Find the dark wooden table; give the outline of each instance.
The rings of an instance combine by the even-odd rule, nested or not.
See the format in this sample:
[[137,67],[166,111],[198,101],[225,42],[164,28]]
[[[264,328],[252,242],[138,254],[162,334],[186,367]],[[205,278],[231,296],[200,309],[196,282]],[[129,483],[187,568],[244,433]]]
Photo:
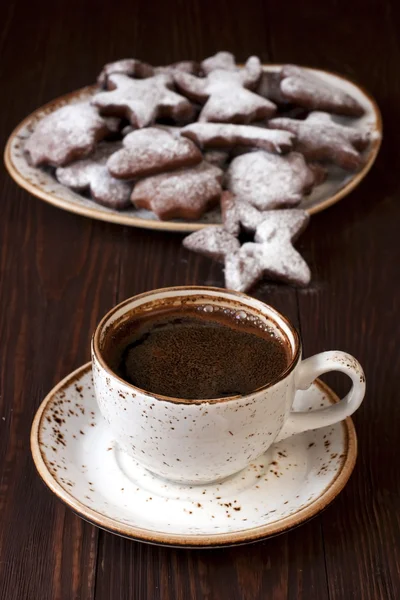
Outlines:
[[[11,130],[26,114],[50,99],[93,81],[103,63],[126,56],[138,56],[156,65],[186,58],[200,59],[220,49],[234,50],[239,61],[254,53],[266,62],[295,62],[341,72],[361,83],[375,96],[383,112],[385,139],[378,161],[362,185],[341,203],[314,217],[299,245],[313,272],[313,284],[305,290],[263,283],[254,294],[284,312],[301,329],[306,357],[323,349],[339,348],[354,354],[365,367],[368,393],[364,404],[354,419],[359,439],[359,459],[348,486],[326,511],[302,527],[273,539],[244,547],[207,551],[175,550],[131,542],[96,529],[73,514],[46,489],[35,472],[29,449],[30,424],[43,396],[62,377],[89,359],[89,338],[100,317],[116,303],[139,292],[162,286],[189,284],[223,285],[221,267],[181,249],[181,235],[146,231],[97,222],[53,208],[21,191],[5,172],[1,171],[0,267],[0,600],[112,599],[213,600],[261,599],[370,600],[400,599],[400,510],[398,451],[400,421],[398,376],[400,367],[398,310],[399,306],[400,220],[400,133],[399,110],[400,84],[400,9],[395,0],[273,2],[269,1],[139,1],[111,2],[67,0],[12,0],[2,5],[0,26],[1,86],[0,134],[3,147]],[[329,380],[340,394],[346,391],[346,382],[340,376]]]

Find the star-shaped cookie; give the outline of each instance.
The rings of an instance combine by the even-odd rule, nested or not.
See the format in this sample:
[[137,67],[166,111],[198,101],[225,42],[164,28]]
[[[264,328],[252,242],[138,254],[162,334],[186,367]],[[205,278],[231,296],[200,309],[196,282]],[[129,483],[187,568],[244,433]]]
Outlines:
[[145,78],[150,77],[154,74],[154,70],[152,66],[136,59],[122,59],[105,65],[99,75],[97,79],[98,84],[104,87],[107,85],[109,76],[115,74],[123,74],[131,77],[140,78]]
[[96,143],[105,137],[115,127],[115,119],[109,122],[98,114],[98,110],[86,102],[63,106],[41,119],[25,145],[25,150],[34,166],[46,165],[59,166],[67,164],[72,161],[78,159],[91,153]]
[[202,159],[201,153],[194,143],[189,140],[178,136],[163,128],[151,127],[143,129],[136,130],[124,137],[122,149],[112,155],[108,161],[108,169],[114,177],[122,179],[129,179],[141,177],[200,163]]
[[257,151],[240,155],[233,159],[227,171],[226,178],[226,188],[237,196],[248,202],[260,210],[267,210],[280,207],[290,207],[299,204],[304,195],[312,190],[315,180],[313,172],[307,165],[301,153],[291,152],[283,156],[273,154],[263,151]]
[[129,120],[134,127],[141,128],[151,124],[157,117],[170,117],[176,120],[185,120],[193,116],[193,106],[187,99],[172,90],[173,84],[173,77],[165,72],[143,79],[134,79],[122,74],[115,74],[109,75],[107,80],[109,91],[100,92],[93,97],[92,104],[98,107],[102,114],[125,117]]
[[269,211],[260,211],[242,198],[236,196],[228,191],[224,191],[221,196],[220,203],[222,220],[224,229],[233,235],[237,236],[240,232],[241,226],[248,232],[254,232],[259,224],[264,220],[265,216]]
[[313,73],[309,70],[293,65],[285,65],[281,72],[281,78],[280,89],[282,94],[285,99],[295,104],[311,110],[317,110],[358,117],[364,115],[364,109],[360,103],[352,96],[340,88],[325,80],[319,75]]
[[219,199],[221,192],[222,170],[208,163],[204,161],[193,168],[180,169],[167,173],[151,176],[141,180],[135,185],[131,198],[136,207],[151,210],[161,219],[166,220],[175,218],[192,219],[197,219]]
[[224,262],[227,256],[238,252],[240,248],[240,244],[235,235],[229,232],[223,226],[207,227],[195,232],[184,238],[183,243],[184,247],[191,251],[196,252],[220,262]]
[[201,148],[232,148],[238,146],[259,148],[270,152],[274,152],[279,154],[287,152],[292,148],[295,137],[287,131],[274,130],[274,135],[271,135],[271,130],[261,127],[246,125],[211,123],[195,123],[188,125],[181,130],[181,135],[192,140]]
[[304,120],[300,120],[285,118],[277,118],[269,121],[269,127],[280,130],[285,129],[295,134],[297,138],[296,149],[300,152],[309,160],[331,161],[346,170],[357,170],[362,163],[361,151],[366,148],[369,142],[369,132],[336,123],[329,114],[322,112],[313,112]]
[[310,280],[310,272],[308,266],[292,245],[295,240],[305,228],[309,220],[308,213],[299,209],[269,211],[264,213],[263,221],[258,225],[255,236],[255,242],[249,242],[240,246],[239,242],[235,236],[223,227],[211,227],[203,229],[188,236],[184,239],[183,244],[186,248],[217,260],[224,263],[225,281],[226,287],[238,291],[247,291],[263,277],[273,280],[279,280],[300,286],[306,286]]
[[264,278],[275,280],[279,280],[302,287],[309,284],[311,276],[308,265],[294,247],[293,243],[306,227],[309,221],[308,212],[297,209],[291,210],[276,210],[264,215],[262,223],[258,225],[255,235],[255,243],[248,242],[242,246],[247,256],[251,256],[258,261],[261,266]]
[[214,57],[203,61],[202,65],[207,77],[199,78],[187,73],[174,73],[174,80],[179,90],[191,99],[204,105],[199,116],[199,121],[247,123],[269,117],[275,113],[276,107],[272,102],[252,92],[249,88],[255,87],[261,75],[262,68],[258,57],[250,57],[243,68],[239,68],[235,65],[233,56],[228,53],[219,53]]
[[130,197],[133,185],[116,179],[110,175],[106,165],[108,158],[122,147],[119,142],[103,142],[98,145],[93,153],[89,157],[72,163],[65,167],[60,167],[56,169],[56,177],[60,183],[77,191],[84,191],[89,189],[93,199],[99,203],[110,208],[117,209],[121,209],[130,206]]

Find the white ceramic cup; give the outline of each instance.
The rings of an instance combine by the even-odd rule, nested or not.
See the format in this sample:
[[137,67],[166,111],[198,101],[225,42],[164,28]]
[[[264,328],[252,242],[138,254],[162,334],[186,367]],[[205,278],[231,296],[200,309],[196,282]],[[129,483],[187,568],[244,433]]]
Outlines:
[[[365,378],[362,368],[355,358],[341,351],[324,352],[301,361],[301,341],[294,327],[275,309],[244,294],[210,287],[177,287],[156,290],[138,295],[116,306],[99,323],[92,340],[93,376],[96,398],[102,414],[108,423],[119,447],[156,475],[178,482],[200,484],[208,483],[225,478],[241,470],[266,451],[274,442],[304,431],[331,425],[348,417],[361,405],[365,392]],[[189,304],[223,307],[260,318],[282,335],[290,350],[290,363],[279,379],[245,396],[204,400],[186,400],[149,393],[128,383],[115,374],[106,363],[102,354],[106,339],[134,313],[153,310],[161,305],[171,304],[175,307],[182,303]],[[318,376],[329,371],[339,371],[348,375],[352,381],[352,389],[338,404],[308,412],[296,412],[291,410],[296,391],[307,389]]]

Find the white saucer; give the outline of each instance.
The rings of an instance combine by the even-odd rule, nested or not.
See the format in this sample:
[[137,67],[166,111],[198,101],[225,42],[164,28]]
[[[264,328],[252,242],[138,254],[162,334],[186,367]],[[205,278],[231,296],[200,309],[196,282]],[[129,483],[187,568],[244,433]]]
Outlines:
[[[280,533],[309,519],[327,506],[344,487],[353,469],[357,453],[356,433],[350,418],[340,424],[298,435],[277,444],[244,471],[218,484],[203,486],[184,486],[170,483],[153,476],[136,462],[118,449],[97,407],[93,390],[91,364],[86,364],[65,378],[46,397],[35,416],[31,433],[31,448],[37,471],[48,487],[77,514],[96,525],[117,534],[133,539],[151,543],[190,547],[212,547],[250,542]],[[308,391],[298,393],[295,402],[295,409],[311,410],[338,401],[335,395],[324,383],[316,382]]]

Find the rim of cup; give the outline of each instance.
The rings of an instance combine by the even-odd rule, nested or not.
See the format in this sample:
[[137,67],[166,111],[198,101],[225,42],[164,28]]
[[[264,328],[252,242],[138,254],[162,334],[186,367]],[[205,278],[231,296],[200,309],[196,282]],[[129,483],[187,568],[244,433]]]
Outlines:
[[[191,286],[187,285],[159,288],[130,297],[112,308],[104,315],[94,331],[91,344],[92,354],[103,370],[116,381],[141,394],[153,398],[178,404],[215,404],[249,397],[270,388],[286,378],[293,370],[298,363],[301,356],[301,342],[298,332],[288,319],[277,310],[266,303],[240,292],[209,286]],[[152,393],[128,382],[112,370],[104,358],[102,352],[103,340],[120,326],[123,318],[134,313],[134,308],[143,307],[148,306],[147,310],[151,310],[156,307],[168,304],[165,300],[183,298],[186,305],[193,299],[193,305],[208,303],[226,306],[230,304],[235,306],[238,311],[242,310],[251,309],[252,313],[270,322],[273,327],[278,330],[290,347],[291,357],[287,367],[277,378],[244,396],[234,396],[206,399],[191,399],[177,398],[156,393]]]

